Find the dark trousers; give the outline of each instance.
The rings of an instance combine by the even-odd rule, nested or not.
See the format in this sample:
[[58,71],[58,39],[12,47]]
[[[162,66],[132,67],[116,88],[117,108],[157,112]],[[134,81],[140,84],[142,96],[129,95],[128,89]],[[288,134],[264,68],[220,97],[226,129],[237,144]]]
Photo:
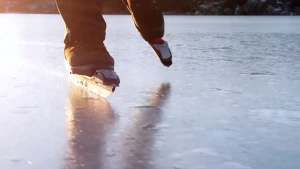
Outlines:
[[[102,15],[102,6],[103,8],[102,0],[56,0],[57,7],[65,23],[66,28],[65,39],[65,43],[76,41],[86,41],[90,42],[95,41],[104,41],[106,33],[106,23]],[[162,12],[153,2],[152,0],[122,0],[127,7],[132,16],[135,25],[137,29],[140,33],[144,40],[148,41],[158,37],[163,37],[164,33],[164,20]]]

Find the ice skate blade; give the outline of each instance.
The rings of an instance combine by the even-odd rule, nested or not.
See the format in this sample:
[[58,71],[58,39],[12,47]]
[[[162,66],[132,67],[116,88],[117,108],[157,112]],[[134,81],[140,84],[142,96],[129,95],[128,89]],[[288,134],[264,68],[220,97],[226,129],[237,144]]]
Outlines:
[[70,74],[70,80],[75,83],[91,92],[96,94],[104,98],[106,98],[110,96],[115,90],[118,86],[113,84],[111,85],[104,85],[100,83],[97,82],[94,77],[90,77],[81,75],[74,74]]

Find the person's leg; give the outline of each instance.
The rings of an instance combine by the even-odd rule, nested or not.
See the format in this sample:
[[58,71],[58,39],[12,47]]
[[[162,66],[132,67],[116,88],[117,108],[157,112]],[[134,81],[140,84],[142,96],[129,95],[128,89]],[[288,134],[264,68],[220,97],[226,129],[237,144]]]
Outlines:
[[64,52],[67,65],[72,73],[77,74],[92,76],[97,69],[107,69],[114,70],[114,60],[106,49],[103,43],[105,39],[106,29],[106,24],[102,16],[102,0],[56,0],[56,4],[59,11],[65,23],[66,29],[64,42],[65,46]]
[[164,35],[164,19],[162,11],[159,8],[156,3],[153,2],[153,0],[121,0],[124,2],[132,16],[135,26],[140,33],[144,40],[147,41],[154,50],[163,64],[166,66],[168,66],[172,65],[172,55],[167,42],[166,41],[162,39]]

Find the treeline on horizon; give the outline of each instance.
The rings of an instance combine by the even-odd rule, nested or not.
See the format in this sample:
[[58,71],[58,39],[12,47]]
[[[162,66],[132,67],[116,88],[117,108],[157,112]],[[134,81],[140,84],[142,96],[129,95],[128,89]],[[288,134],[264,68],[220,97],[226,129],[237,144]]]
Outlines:
[[[300,7],[300,0],[156,0],[156,2],[159,6],[165,13],[176,14],[190,13],[192,14],[196,13],[201,14],[234,14],[237,8],[239,8],[239,14],[243,15],[262,14],[276,14],[276,11],[280,11],[292,12],[295,7]],[[123,4],[122,0],[104,0],[104,6],[103,13],[127,13],[127,10]],[[269,10],[274,10],[275,12],[271,11]]]
[[[204,14],[202,15],[217,14],[221,15],[225,14],[230,15],[236,14],[243,15],[280,14],[292,12],[296,6],[300,7],[300,0],[155,0],[158,5],[162,10],[163,12],[171,14]],[[0,0],[0,12],[7,12],[30,13],[58,13],[57,9],[55,5],[55,0]],[[121,0],[103,0],[103,14],[129,14],[125,6]]]

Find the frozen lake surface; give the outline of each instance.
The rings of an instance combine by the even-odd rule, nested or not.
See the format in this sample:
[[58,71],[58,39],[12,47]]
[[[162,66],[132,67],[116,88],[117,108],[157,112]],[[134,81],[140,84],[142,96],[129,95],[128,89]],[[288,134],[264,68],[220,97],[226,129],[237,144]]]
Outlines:
[[0,166],[4,169],[151,169],[300,169],[300,161],[300,18],[295,16],[273,17],[182,16],[166,16],[166,39],[170,44],[174,57],[174,65],[169,68],[162,66],[147,43],[143,41],[133,25],[130,16],[105,16],[107,23],[107,48],[116,60],[116,70],[121,79],[121,87],[106,100],[100,98],[69,82],[63,61],[63,40],[64,26],[60,15],[27,15],[1,14],[0,19],[0,52],[1,56],[0,67],[0,76],[1,80],[0,91],[1,116],[0,121]]

